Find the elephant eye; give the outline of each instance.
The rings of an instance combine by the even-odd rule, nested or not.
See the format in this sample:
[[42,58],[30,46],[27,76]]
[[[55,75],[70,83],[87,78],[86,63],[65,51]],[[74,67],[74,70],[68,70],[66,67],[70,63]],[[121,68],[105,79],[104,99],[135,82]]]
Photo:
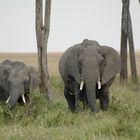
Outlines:
[[29,78],[25,78],[24,80],[25,84],[27,82],[29,82]]
[[82,64],[80,60],[78,63],[78,68],[80,73],[82,73]]
[[29,81],[30,80],[25,80],[24,83],[26,84],[27,83],[28,85]]
[[78,65],[81,66],[82,66],[82,64],[80,60],[79,59]]
[[104,65],[105,63],[104,59],[102,58],[100,61],[100,65]]
[[11,82],[10,78],[9,80],[8,78],[7,83],[10,84]]
[[24,87],[27,88],[28,88],[29,84],[29,81],[24,81]]
[[29,84],[29,80],[24,80],[24,84],[27,85]]

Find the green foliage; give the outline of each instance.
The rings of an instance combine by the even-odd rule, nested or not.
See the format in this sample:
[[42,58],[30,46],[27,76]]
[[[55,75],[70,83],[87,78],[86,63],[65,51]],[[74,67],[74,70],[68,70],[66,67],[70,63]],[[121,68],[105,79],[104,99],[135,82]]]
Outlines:
[[3,103],[0,104],[0,139],[15,140],[28,140],[32,139],[37,140],[89,140],[133,140],[139,140],[140,138],[140,94],[139,90],[137,91],[132,88],[131,84],[127,87],[121,86],[117,80],[114,83],[110,90],[110,104],[109,109],[106,113],[101,111],[96,114],[91,114],[89,110],[83,110],[78,113],[72,113],[68,110],[66,101],[63,94],[63,84],[59,77],[52,77],[51,80],[53,96],[53,101],[52,106],[48,104],[45,96],[40,94],[38,91],[32,91],[31,98],[32,99],[31,103],[25,106],[19,106],[18,104],[14,110],[9,110],[5,104]]

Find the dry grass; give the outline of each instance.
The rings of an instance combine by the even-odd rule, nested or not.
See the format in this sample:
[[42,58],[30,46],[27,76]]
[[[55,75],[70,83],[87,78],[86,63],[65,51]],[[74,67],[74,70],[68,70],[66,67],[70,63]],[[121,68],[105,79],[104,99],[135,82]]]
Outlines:
[[[35,53],[0,53],[0,62],[2,62],[4,60],[9,59],[13,61],[20,61],[24,62],[28,65],[31,65],[37,68],[38,66],[37,58],[37,54]],[[49,71],[50,75],[58,75],[58,63],[59,59],[62,54],[63,53],[48,53],[48,63]]]
[[[37,67],[37,54],[33,53],[0,53],[0,62],[1,62],[6,59],[9,59],[15,61],[21,61],[27,63],[25,64],[31,65]],[[58,63],[59,59],[62,54],[63,53],[48,53],[48,63],[49,71],[50,75],[58,75]],[[137,51],[136,53],[136,57],[137,69],[139,76],[140,74],[140,51]],[[130,75],[130,63],[128,59],[128,66],[129,68],[128,71]]]

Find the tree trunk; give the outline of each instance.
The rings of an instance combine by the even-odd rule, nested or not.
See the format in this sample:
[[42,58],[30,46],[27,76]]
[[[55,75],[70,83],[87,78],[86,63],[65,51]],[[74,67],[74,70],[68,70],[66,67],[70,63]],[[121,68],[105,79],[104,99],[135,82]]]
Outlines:
[[37,40],[38,56],[38,67],[39,71],[40,85],[39,83],[40,92],[45,94],[50,103],[51,101],[51,93],[49,77],[48,69],[47,58],[47,46],[49,34],[50,26],[50,20],[51,4],[51,0],[46,0],[45,5],[45,13],[44,24],[43,21],[43,0],[36,0],[36,34]]
[[130,11],[129,13],[128,18],[128,33],[129,47],[130,57],[131,71],[132,81],[134,84],[138,84],[138,79],[136,66],[135,53],[134,48],[133,33],[131,19]]
[[123,5],[122,12],[122,18],[121,33],[121,45],[120,54],[122,63],[120,75],[120,79],[122,83],[126,83],[127,81],[128,76],[127,67],[127,37],[128,27],[127,29],[128,25],[128,14],[129,0],[122,0]]
[[126,83],[128,78],[127,63],[127,35],[123,32],[125,31],[122,31],[121,36],[121,50],[120,54],[122,63],[121,66],[120,79],[123,84],[125,82]]
[[122,25],[121,34],[122,32],[121,37],[121,49],[120,56],[121,54],[122,65],[120,75],[120,80],[123,82],[127,82],[127,40],[128,38],[129,47],[130,57],[131,71],[132,81],[134,84],[138,84],[138,79],[136,65],[135,54],[134,47],[133,34],[132,27],[131,18],[130,14],[129,9],[130,0],[122,0],[123,5],[122,16]]

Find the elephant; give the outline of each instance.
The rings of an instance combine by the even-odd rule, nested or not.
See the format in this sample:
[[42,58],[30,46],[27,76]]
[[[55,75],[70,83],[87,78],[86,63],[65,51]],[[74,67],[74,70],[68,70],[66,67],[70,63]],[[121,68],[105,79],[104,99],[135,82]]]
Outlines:
[[13,108],[15,107],[17,103],[22,104],[29,103],[30,101],[29,94],[30,96],[30,88],[32,89],[37,87],[39,83],[39,79],[37,70],[33,67],[31,66],[27,66],[25,63],[17,61],[13,62],[9,60],[6,60],[1,63],[0,64],[0,101],[4,101],[8,104],[9,108]]
[[103,45],[100,45],[97,41],[85,39],[82,43],[77,44],[67,49],[60,58],[58,66],[60,75],[64,83],[64,95],[67,101],[69,109],[73,112],[77,111],[78,104],[78,100],[82,101],[84,106],[86,105],[90,108],[91,112],[96,113],[100,109],[97,109],[96,104],[96,99],[99,99],[100,103],[100,106],[103,111],[107,111],[109,104],[109,89],[114,80],[116,76],[116,74],[120,72],[121,64],[121,62],[120,57],[118,53],[114,48]]

